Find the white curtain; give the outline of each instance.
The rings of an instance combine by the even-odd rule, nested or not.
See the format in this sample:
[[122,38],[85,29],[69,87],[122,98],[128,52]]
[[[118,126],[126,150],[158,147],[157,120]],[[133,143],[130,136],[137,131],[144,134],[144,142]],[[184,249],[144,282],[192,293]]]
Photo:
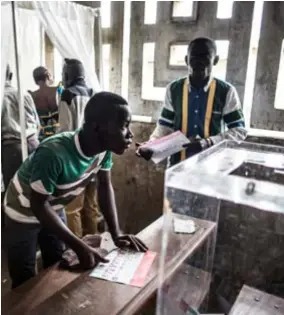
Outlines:
[[5,76],[6,72],[6,68],[8,60],[10,47],[10,43],[12,43],[12,37],[11,39],[12,29],[12,11],[11,2],[9,1],[4,1],[2,2],[1,3],[1,108],[2,106],[2,102],[4,94]]
[[[33,79],[32,73],[35,68],[39,66],[43,65],[42,55],[43,45],[43,31],[39,20],[36,13],[33,10],[16,7],[17,31],[17,35],[19,56],[19,60],[21,83],[21,87],[24,92],[28,90],[34,90],[38,88]],[[15,59],[14,40],[12,31],[12,39],[10,44],[10,48],[8,62],[10,66],[13,73],[13,77],[12,84],[15,88],[17,85],[16,74]]]
[[80,60],[84,65],[86,73],[86,80],[89,86],[91,86],[96,93],[101,90],[95,70],[94,63],[94,49],[93,45],[94,33],[94,10],[70,2],[60,1],[49,1],[45,2],[41,1],[32,1],[33,7],[36,11],[39,19],[52,42],[63,58],[74,58]]

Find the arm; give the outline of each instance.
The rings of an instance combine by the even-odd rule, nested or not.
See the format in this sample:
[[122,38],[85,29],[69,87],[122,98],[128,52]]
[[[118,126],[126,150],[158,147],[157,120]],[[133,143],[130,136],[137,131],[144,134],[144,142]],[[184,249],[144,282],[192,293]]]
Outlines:
[[120,231],[118,219],[115,199],[113,187],[111,181],[111,176],[110,171],[100,170],[98,173],[98,187],[97,189],[99,206],[104,216],[113,239],[116,239],[120,235]]
[[[32,95],[29,93],[28,93],[24,95],[24,102],[25,114],[27,130],[34,130],[38,135],[38,133],[40,129],[40,122],[36,108]],[[28,137],[31,134],[27,134]]]
[[80,252],[84,247],[87,251],[87,246],[78,237],[74,235],[71,231],[64,223],[57,214],[50,206],[48,200],[48,195],[42,194],[32,189],[31,198],[31,209],[42,225],[44,227],[50,231],[54,234],[76,252]]
[[62,132],[71,131],[75,130],[75,126],[76,110],[75,105],[73,101],[74,96],[73,93],[68,90],[64,90],[60,98],[60,102],[58,107],[58,111],[59,119],[58,117],[59,123],[58,132]]
[[103,162],[102,163],[102,167],[97,176],[98,180],[98,186],[97,190],[99,207],[103,214],[115,244],[119,247],[123,247],[128,246],[135,250],[140,251],[147,251],[147,246],[143,242],[133,235],[122,235],[120,230],[115,199],[113,187],[111,181],[111,177],[110,170],[112,166],[112,160],[111,153],[107,152]]
[[237,141],[244,141],[247,135],[247,131],[245,128],[245,124],[244,117],[240,102],[239,97],[235,88],[232,85],[229,91],[226,98],[226,102],[225,106],[223,110],[223,119],[227,126],[228,130],[215,136],[210,137],[212,144],[217,144],[225,139]]
[[166,87],[166,91],[164,103],[161,112],[160,116],[155,129],[151,135],[149,140],[154,140],[170,134],[174,132],[174,122],[175,114],[174,109],[172,105],[172,100],[171,93],[170,84]]

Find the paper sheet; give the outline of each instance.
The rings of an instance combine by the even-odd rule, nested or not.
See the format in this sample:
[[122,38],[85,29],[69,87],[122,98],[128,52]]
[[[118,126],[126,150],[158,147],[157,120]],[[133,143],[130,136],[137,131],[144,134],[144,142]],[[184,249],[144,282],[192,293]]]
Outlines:
[[100,263],[91,273],[90,276],[97,278],[129,285],[138,287],[142,287],[144,284],[151,266],[155,258],[156,253],[149,251],[145,253],[139,252],[128,251],[117,249],[107,255],[106,257],[110,262],[105,264]]
[[196,231],[196,227],[194,221],[192,220],[187,220],[175,218],[173,219],[174,229],[175,233],[180,233],[191,234],[195,232]]
[[150,148],[154,152],[152,157],[152,161],[157,164],[158,163],[164,160],[173,154],[183,150],[183,145],[190,143],[189,139],[181,132],[177,131],[169,135],[158,139],[153,141],[148,142],[141,147],[148,148]]

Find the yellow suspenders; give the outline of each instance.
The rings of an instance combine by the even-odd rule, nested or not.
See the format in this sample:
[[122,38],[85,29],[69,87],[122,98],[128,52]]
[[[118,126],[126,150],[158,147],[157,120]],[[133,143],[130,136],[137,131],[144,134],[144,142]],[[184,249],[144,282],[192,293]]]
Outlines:
[[[210,88],[207,103],[205,120],[204,127],[204,137],[207,138],[209,137],[209,131],[212,114],[214,98],[215,94],[216,86],[216,81],[213,79],[210,85]],[[188,83],[189,85],[188,78],[184,81],[183,89],[182,104],[182,130],[183,134],[187,135],[188,121],[188,98],[189,92],[188,85]],[[184,149],[181,153],[181,160],[185,160],[186,156],[186,152]]]

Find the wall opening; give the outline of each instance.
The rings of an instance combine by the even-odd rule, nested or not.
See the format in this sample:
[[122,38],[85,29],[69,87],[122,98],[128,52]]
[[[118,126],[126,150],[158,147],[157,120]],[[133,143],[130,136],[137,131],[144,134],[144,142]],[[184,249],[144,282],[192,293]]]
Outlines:
[[110,80],[110,56],[111,44],[103,44],[102,48],[103,58],[103,68],[104,72],[103,81],[103,89],[105,90],[109,90]]
[[193,1],[173,1],[172,12],[172,17],[176,18],[177,17],[191,17],[193,14]]
[[220,0],[218,1],[217,12],[217,18],[220,19],[229,19],[232,17],[233,9],[233,5],[234,1],[230,0]]
[[144,24],[154,24],[156,23],[157,9],[157,1],[155,0],[148,0],[144,1]]
[[155,47],[155,43],[149,43],[144,43],[143,46],[143,51],[142,74],[142,91],[141,95],[142,99],[147,100],[160,101],[164,101],[165,89],[166,88],[154,87],[154,63]]
[[257,63],[257,55],[260,35],[263,10],[263,1],[259,0],[254,2],[254,8],[252,24],[249,52],[245,85],[243,108],[246,126],[250,129],[251,123],[251,112],[253,104],[253,96],[254,90],[256,69]]
[[279,69],[277,81],[275,99],[274,106],[275,108],[280,110],[284,110],[284,38],[282,41],[282,45],[280,55]]
[[111,1],[101,1],[101,20],[102,28],[110,28],[111,24]]

